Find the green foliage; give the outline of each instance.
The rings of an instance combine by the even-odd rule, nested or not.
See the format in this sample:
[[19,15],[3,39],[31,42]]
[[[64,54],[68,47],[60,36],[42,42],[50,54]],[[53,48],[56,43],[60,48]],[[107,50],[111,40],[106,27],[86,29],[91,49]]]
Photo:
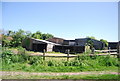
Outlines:
[[13,39],[11,42],[11,46],[14,47],[21,46],[22,40],[26,38],[25,31],[20,29],[21,30],[16,31],[14,35],[13,36],[12,35]]
[[26,39],[22,41],[24,42],[22,42],[24,46],[29,47],[30,43],[30,38],[24,38]]
[[41,39],[45,40],[53,37],[53,35],[48,33],[47,34],[43,33],[43,35],[40,31],[36,31],[38,32],[32,34],[32,37],[37,39]]
[[[1,55],[3,64],[3,68],[1,69],[6,70],[6,69],[9,70],[21,70],[26,71],[45,72],[43,71],[52,72],[70,72],[87,71],[93,71],[104,70],[106,66],[107,68],[114,67],[119,67],[118,59],[113,57],[107,56],[90,56],[92,57],[85,55],[85,54],[81,56],[75,57],[75,59],[67,61],[68,60],[57,60],[53,59],[49,60],[43,60],[43,58],[39,56],[30,56],[26,54],[14,54],[10,51],[3,51],[3,53]],[[19,66],[21,67],[18,67]]]
[[108,43],[107,40],[101,39],[99,40],[105,44],[105,47],[108,47]]
[[93,36],[86,36],[86,38],[95,39],[97,39]]
[[24,48],[20,46],[16,49],[18,49],[18,54],[25,54],[25,48]]
[[2,35],[2,46],[6,47],[10,45],[10,43],[12,40],[7,37],[8,36]]
[[42,33],[40,31],[36,31],[38,32],[32,34],[32,37],[36,39],[41,39]]
[[32,65],[34,64],[35,65],[43,64],[43,61],[41,57],[35,56],[29,56],[28,61],[29,64]]
[[[48,33],[47,34],[43,34],[39,31],[35,32],[37,33],[32,33],[29,31],[25,31],[21,29],[17,30],[19,31],[13,31],[9,30],[4,32],[1,33],[3,33],[2,36],[2,46],[9,47],[7,46],[11,47],[15,47],[22,46],[22,41],[26,38],[32,38],[41,39],[45,40],[53,37],[53,35]],[[29,41],[26,41],[28,46],[29,42]]]
[[46,34],[42,34],[41,38],[44,40],[48,39],[53,37],[53,35],[48,33]]
[[91,38],[88,38],[87,41],[87,45],[91,47],[89,48],[93,48],[94,46],[94,44]]

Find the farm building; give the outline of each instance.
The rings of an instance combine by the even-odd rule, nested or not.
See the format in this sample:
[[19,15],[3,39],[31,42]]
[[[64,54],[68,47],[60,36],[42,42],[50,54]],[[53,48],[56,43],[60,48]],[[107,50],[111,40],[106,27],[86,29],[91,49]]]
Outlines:
[[117,48],[117,52],[119,55],[120,58],[120,42],[119,40]]
[[85,51],[85,46],[75,46],[63,45],[55,45],[54,48],[55,53],[56,52],[60,52],[65,53],[67,52],[65,51],[69,49],[70,51],[70,53],[81,53]]
[[[80,53],[85,52],[86,46],[86,45],[88,38],[84,38],[72,40],[67,40],[60,38],[55,37],[51,38],[47,40],[43,40],[31,38],[28,38],[23,41],[22,46],[28,50],[36,51],[43,52],[44,48],[46,51],[46,52],[50,52],[54,51],[57,52],[61,52],[65,53],[67,49],[68,50],[69,49],[71,53]],[[91,39],[93,42],[95,49],[102,49],[104,46],[105,45],[101,42],[97,40]]]
[[56,37],[52,37],[54,38],[50,38],[46,41],[48,41],[59,44],[63,44],[63,43],[65,39],[60,38]]
[[76,42],[75,44],[75,40],[64,40],[63,45],[75,46]]
[[69,48],[70,52],[71,53],[81,53],[85,51],[84,47],[85,49],[85,46],[76,46],[75,44],[75,40],[66,40],[61,38],[55,37],[48,39],[48,41],[53,42],[61,45],[56,45],[53,47],[53,51],[57,52],[61,52],[65,53],[67,49],[68,50]]
[[93,42],[93,45],[96,50],[100,50],[104,48],[104,46],[105,46],[103,42],[93,39],[87,38],[78,38],[80,39],[75,39],[76,45],[77,46],[85,46],[89,39],[90,40]]
[[36,39],[32,38],[28,38],[24,40],[22,44],[22,46],[28,50],[35,51],[43,52],[44,48],[46,52],[52,52],[53,50],[53,46],[58,45],[60,44],[58,44],[44,40]]
[[110,47],[110,49],[117,49],[119,43],[117,42],[108,42],[108,47]]

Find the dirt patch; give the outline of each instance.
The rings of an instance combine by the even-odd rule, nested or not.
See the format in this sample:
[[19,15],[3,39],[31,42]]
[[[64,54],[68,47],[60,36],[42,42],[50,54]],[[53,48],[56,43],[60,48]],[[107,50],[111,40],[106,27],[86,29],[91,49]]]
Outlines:
[[42,73],[28,72],[20,72],[6,71],[0,71],[0,75],[2,76],[9,75],[13,76],[16,75],[40,75],[45,76],[43,75],[53,76],[66,75],[89,75],[93,74],[94,75],[107,74],[114,74],[118,75],[118,72],[114,72],[104,71],[100,71],[86,72],[78,72],[74,73],[74,72],[60,73],[52,73],[54,72],[50,73]]

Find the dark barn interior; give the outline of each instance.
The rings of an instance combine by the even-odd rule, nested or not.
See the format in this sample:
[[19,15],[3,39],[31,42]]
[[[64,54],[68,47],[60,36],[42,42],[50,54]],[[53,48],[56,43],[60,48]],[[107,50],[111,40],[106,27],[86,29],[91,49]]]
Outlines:
[[119,42],[109,42],[108,47],[110,47],[110,49],[117,49],[118,43]]
[[65,46],[61,45],[55,45],[53,49],[56,53],[57,52],[67,53],[68,48],[70,51],[70,53],[81,53],[85,51],[85,46],[73,46],[63,45]]
[[33,45],[33,49],[34,51],[43,52],[44,48],[46,51],[47,45],[48,44],[40,44],[34,43]]

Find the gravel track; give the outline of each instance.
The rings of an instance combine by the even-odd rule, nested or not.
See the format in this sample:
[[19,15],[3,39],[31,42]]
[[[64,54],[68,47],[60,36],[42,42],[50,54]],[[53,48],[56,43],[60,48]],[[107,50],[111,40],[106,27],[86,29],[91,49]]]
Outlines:
[[52,73],[54,72],[48,73],[44,73],[30,72],[21,72],[7,71],[0,71],[0,76],[11,75],[11,76],[18,75],[37,75],[46,76],[46,75],[50,76],[54,76],[67,75],[88,75],[95,74],[93,75],[107,74],[114,74],[118,75],[118,72],[114,72],[104,71],[99,71],[95,72],[97,71],[87,72],[74,72],[60,73]]

